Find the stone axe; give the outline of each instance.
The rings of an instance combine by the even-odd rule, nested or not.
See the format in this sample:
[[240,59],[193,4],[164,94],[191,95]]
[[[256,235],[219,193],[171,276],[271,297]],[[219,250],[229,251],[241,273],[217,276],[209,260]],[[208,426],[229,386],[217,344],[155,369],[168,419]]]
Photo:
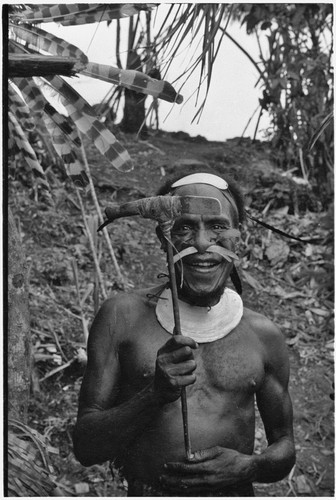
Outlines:
[[[152,219],[158,222],[166,241],[167,260],[172,299],[174,319],[174,335],[182,335],[179,310],[178,295],[174,263],[173,246],[171,240],[171,229],[174,223],[174,219],[184,214],[205,215],[217,215],[221,214],[221,206],[219,200],[215,198],[198,196],[157,196],[137,200],[121,204],[116,203],[106,207],[105,212],[107,219],[98,229],[98,231],[102,230],[108,224],[119,218],[129,216],[139,215],[143,217]],[[188,416],[186,392],[186,388],[182,386],[181,393],[181,401],[186,458],[190,460],[193,456],[191,449],[191,445],[188,424]]]

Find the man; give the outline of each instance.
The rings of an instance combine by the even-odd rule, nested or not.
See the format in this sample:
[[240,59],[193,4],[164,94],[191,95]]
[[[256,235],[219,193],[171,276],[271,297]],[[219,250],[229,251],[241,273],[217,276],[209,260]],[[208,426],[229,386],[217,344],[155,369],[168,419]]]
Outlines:
[[[239,224],[243,218],[242,198],[236,188],[217,176],[201,173],[183,177],[165,187],[159,194],[216,197],[221,204],[220,215],[183,214],[175,220],[172,231],[183,336],[173,336],[173,319],[170,288],[166,285],[114,297],[106,301],[97,315],[91,329],[88,346],[88,363],[81,390],[78,419],[74,435],[75,454],[81,463],[86,466],[112,459],[121,468],[129,484],[128,496],[254,496],[252,482],[277,482],[290,472],[295,460],[292,424],[292,408],[288,390],[289,367],[285,342],[278,328],[263,316],[243,307],[240,296],[225,286],[232,271]],[[269,446],[260,455],[253,454],[255,417],[254,402],[255,396],[266,431]],[[193,457],[186,461],[180,401],[181,387],[187,387],[188,417]],[[164,249],[166,244],[163,234],[157,230]]]

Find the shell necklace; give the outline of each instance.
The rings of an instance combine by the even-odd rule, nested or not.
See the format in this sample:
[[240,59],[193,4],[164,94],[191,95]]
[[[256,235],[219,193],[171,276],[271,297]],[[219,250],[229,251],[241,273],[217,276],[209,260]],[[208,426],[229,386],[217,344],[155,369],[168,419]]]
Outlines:
[[[229,334],[239,323],[243,314],[243,305],[241,297],[233,290],[226,288],[218,304],[210,308],[206,307],[193,306],[183,301],[179,300],[179,304],[181,324],[181,328],[183,335],[193,338],[196,342],[201,343],[212,342],[222,338]],[[156,306],[156,317],[162,327],[171,334],[173,334],[174,326],[174,319],[171,293],[170,289],[164,289]]]

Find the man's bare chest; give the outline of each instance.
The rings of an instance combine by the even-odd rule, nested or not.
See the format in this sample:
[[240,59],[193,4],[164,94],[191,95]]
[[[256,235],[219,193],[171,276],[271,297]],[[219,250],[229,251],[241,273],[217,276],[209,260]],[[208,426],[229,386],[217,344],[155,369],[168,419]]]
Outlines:
[[[208,390],[219,392],[253,393],[258,389],[264,376],[264,365],[262,357],[262,348],[253,332],[249,331],[248,326],[243,323],[224,338],[210,343],[199,344],[199,348],[194,351],[194,357],[197,365],[196,372],[197,381],[190,390],[192,392]],[[157,352],[171,337],[158,323],[154,317],[149,317],[137,326],[137,332],[133,332],[131,340],[126,343],[120,353],[120,359],[123,375],[127,380],[127,385],[136,391],[147,385],[154,377]]]

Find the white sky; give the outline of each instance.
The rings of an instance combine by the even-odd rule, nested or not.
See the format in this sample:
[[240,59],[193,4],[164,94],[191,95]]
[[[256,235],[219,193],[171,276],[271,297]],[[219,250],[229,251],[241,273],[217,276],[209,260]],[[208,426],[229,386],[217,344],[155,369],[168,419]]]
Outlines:
[[[198,79],[196,75],[182,90],[184,101],[181,105],[168,103],[160,99],[160,128],[169,131],[184,131],[193,136],[201,135],[210,140],[223,141],[229,138],[240,137],[249,119],[258,105],[258,99],[261,95],[260,89],[254,87],[257,80],[258,74],[251,62],[247,58],[228,38],[224,37],[214,67],[211,85],[206,105],[199,123],[190,124],[196,111],[195,104],[195,98],[188,100],[197,86]],[[44,24],[43,28],[72,43],[84,51],[92,62],[115,65],[115,43],[114,24],[108,27],[103,23],[81,26],[64,27],[50,23]],[[71,79],[71,83],[91,105],[103,98],[111,88],[110,84],[83,76]],[[251,36],[246,35],[245,28],[240,28],[239,24],[229,25],[228,32],[258,61],[259,51],[256,40]],[[258,114],[256,113],[244,136],[253,136]],[[259,129],[266,128],[268,123],[267,117],[261,121]],[[185,63],[184,56],[181,68],[175,71],[183,71]],[[172,83],[173,77],[171,76],[166,80]],[[128,19],[121,20],[128,26]],[[151,103],[150,96],[145,103]],[[174,85],[175,89],[179,90],[178,85]],[[260,133],[258,138],[263,137]]]

